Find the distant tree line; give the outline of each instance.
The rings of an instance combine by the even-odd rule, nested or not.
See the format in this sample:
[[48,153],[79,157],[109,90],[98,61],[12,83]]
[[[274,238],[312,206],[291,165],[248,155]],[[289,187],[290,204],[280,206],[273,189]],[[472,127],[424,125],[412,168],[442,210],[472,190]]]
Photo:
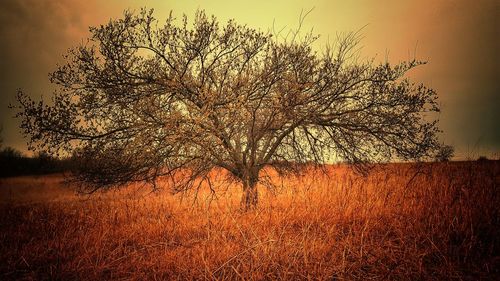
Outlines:
[[30,158],[16,149],[10,147],[0,148],[0,178],[27,175],[36,175],[65,172],[73,170],[76,165],[76,161],[73,157],[59,158],[52,156],[45,152],[39,152]]

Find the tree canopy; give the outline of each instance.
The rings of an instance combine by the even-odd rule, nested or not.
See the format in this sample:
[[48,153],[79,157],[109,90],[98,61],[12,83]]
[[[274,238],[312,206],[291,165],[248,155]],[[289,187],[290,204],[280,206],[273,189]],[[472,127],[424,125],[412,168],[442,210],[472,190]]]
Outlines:
[[239,24],[232,20],[222,24],[202,11],[197,12],[192,23],[185,16],[179,21],[171,15],[162,23],[154,19],[152,11],[143,10],[139,13],[125,12],[124,17],[90,29],[91,36],[87,42],[71,50],[65,57],[67,63],[58,67],[50,76],[52,82],[60,86],[53,94],[51,103],[35,102],[22,92],[18,93],[17,115],[22,121],[21,127],[33,147],[78,154],[82,161],[77,177],[93,188],[109,187],[134,181],[149,181],[154,185],[159,176],[172,176],[178,190],[192,187],[198,179],[206,179],[208,172],[216,167],[227,170],[232,177],[241,182],[246,192],[243,200],[248,207],[257,203],[256,184],[259,180],[259,173],[266,165],[281,171],[301,163],[326,163],[336,158],[356,164],[394,159],[417,160],[432,156],[438,146],[436,121],[429,120],[428,113],[439,111],[435,91],[404,77],[405,73],[424,62],[412,60],[393,65],[389,63],[376,64],[373,60],[361,60],[354,55],[359,36],[355,32],[339,37],[336,43],[318,52],[311,47],[318,37],[308,34],[302,37],[293,36],[286,39]]

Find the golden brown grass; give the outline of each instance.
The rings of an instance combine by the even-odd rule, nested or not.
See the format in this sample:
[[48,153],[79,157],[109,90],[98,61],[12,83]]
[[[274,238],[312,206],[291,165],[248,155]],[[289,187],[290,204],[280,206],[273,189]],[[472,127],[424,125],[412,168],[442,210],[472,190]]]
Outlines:
[[498,191],[500,163],[496,161],[428,164],[418,168],[412,164],[394,164],[377,166],[367,177],[357,176],[344,166],[329,167],[327,175],[310,171],[299,177],[282,181],[284,185],[270,192],[261,187],[260,205],[257,210],[246,213],[239,212],[240,189],[236,186],[218,192],[216,199],[208,191],[172,196],[165,192],[149,194],[147,190],[134,186],[122,190],[85,196],[77,195],[57,176],[12,178],[3,180],[0,189],[0,280],[25,279],[95,280],[100,279],[165,280],[173,279],[264,280],[439,280],[447,279],[469,280],[498,278],[500,265],[499,247],[500,195]]

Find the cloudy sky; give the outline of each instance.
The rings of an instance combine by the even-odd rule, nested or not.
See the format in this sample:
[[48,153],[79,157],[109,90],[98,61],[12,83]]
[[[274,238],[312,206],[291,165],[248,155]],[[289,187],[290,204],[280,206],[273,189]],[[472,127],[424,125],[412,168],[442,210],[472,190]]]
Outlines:
[[138,10],[142,7],[154,8],[156,17],[162,19],[171,11],[179,18],[183,13],[192,17],[197,9],[204,9],[224,22],[231,18],[248,25],[265,31],[271,28],[293,28],[297,26],[300,13],[314,8],[305,21],[304,30],[314,28],[314,32],[321,35],[319,46],[333,40],[337,33],[353,31],[363,28],[362,56],[395,62],[415,57],[429,62],[408,74],[416,82],[422,82],[438,91],[442,111],[439,117],[443,141],[456,147],[457,158],[475,157],[485,155],[498,157],[500,150],[500,57],[497,53],[500,49],[500,1],[492,0],[467,1],[463,0],[383,1],[329,1],[269,0],[251,1],[218,0],[214,1],[172,1],[164,0],[152,1],[111,0],[107,1],[87,0],[62,1],[50,0],[1,0],[0,5],[0,120],[2,127],[3,144],[26,152],[26,142],[18,131],[19,122],[11,117],[15,114],[6,107],[14,101],[16,89],[21,88],[35,98],[49,98],[53,87],[48,80],[48,73],[64,62],[62,56],[68,49],[84,41],[89,36],[88,27],[106,23],[111,18],[120,17],[125,9]]

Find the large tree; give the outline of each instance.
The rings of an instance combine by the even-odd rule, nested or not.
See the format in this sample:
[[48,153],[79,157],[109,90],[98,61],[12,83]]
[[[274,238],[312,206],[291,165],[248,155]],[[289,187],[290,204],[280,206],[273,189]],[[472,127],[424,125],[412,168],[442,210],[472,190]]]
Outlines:
[[216,166],[229,171],[228,175],[242,183],[244,191],[242,201],[244,209],[257,204],[257,186],[260,171],[267,166],[281,170],[303,163],[325,163],[337,158],[356,164],[392,159],[417,160],[430,156],[438,146],[436,121],[430,121],[427,112],[439,111],[434,90],[404,78],[405,72],[423,63],[414,60],[392,65],[388,63],[376,64],[371,60],[364,61],[356,57],[357,33],[340,37],[334,46],[326,47],[319,54],[311,47],[317,38],[309,33],[301,37],[296,34],[284,38],[243,26],[231,20],[221,27],[215,17],[209,17],[203,12],[197,12],[192,24],[185,17],[178,23],[171,15],[162,25],[154,19],[152,11],[143,11],[137,14],[126,12],[123,18],[90,29],[91,37],[87,42],[71,50],[66,57],[67,62],[50,75],[51,81],[61,86],[53,94],[51,103],[35,102],[22,92],[18,93],[17,115],[22,121],[21,127],[30,140],[32,146],[78,154],[83,161],[79,171],[75,176],[93,188],[114,186],[134,181],[149,181],[154,185],[158,177],[171,175],[178,191],[207,179],[208,172]]

